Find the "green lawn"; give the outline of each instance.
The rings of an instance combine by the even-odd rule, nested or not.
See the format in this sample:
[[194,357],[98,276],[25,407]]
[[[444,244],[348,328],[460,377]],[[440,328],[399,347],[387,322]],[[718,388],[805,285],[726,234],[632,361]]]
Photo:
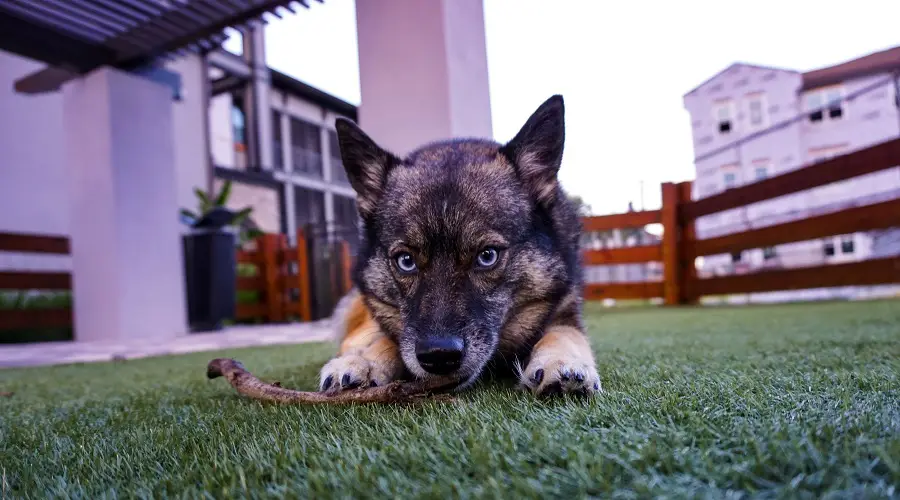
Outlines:
[[673,496],[891,497],[900,494],[900,301],[670,310],[633,308],[615,311],[589,307],[590,327],[606,392],[593,401],[539,401],[505,386],[480,387],[451,404],[430,403],[419,407],[279,407],[241,399],[223,379],[205,380],[205,362],[221,354],[236,357],[257,375],[293,387],[313,389],[317,368],[328,358],[333,346],[323,344],[252,349],[83,366],[0,371],[0,391],[14,391],[12,397],[0,397],[0,466],[3,470],[1,497],[79,496],[85,498],[179,495],[233,498],[248,490],[264,496],[505,497],[561,496],[568,498],[615,493],[627,498],[667,493]]

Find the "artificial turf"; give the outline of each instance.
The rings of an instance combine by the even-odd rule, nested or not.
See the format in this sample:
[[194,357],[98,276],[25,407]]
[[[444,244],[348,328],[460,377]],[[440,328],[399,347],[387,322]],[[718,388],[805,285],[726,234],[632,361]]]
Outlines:
[[591,495],[629,497],[668,495],[676,497],[893,497],[900,492],[900,301],[713,308],[608,310],[589,305],[587,315],[605,393],[589,402],[573,400],[540,401],[500,383],[483,384],[449,404],[428,403],[417,407],[289,407],[265,405],[239,397],[223,379],[205,380],[205,363],[214,356],[238,357],[255,374],[290,387],[313,389],[317,370],[333,351],[333,345],[319,344],[249,349],[100,364],[0,371],[0,390],[14,393],[0,399],[0,498],[180,496],[197,497],[273,496],[278,497],[582,497]]

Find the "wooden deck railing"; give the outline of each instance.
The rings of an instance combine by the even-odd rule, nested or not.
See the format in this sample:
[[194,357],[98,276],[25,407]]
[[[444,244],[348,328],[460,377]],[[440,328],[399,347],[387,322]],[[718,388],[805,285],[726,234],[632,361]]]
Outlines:
[[[72,312],[70,308],[28,308],[16,307],[14,308],[0,308],[0,330],[54,328],[66,328],[72,326]],[[21,292],[34,290],[47,291],[71,291],[71,275],[66,272],[36,271],[0,271],[0,292],[16,291]],[[0,252],[11,252],[29,254],[58,255],[70,255],[69,240],[64,237],[0,232]]]
[[588,284],[584,292],[587,299],[619,298],[623,299],[663,297],[666,305],[694,303],[703,296],[850,286],[863,286],[900,283],[900,257],[890,257],[847,263],[795,268],[765,270],[747,274],[698,279],[695,263],[697,257],[736,253],[741,251],[852,233],[900,227],[900,198],[706,239],[697,239],[695,225],[698,218],[900,166],[900,139],[890,141],[696,201],[691,199],[691,183],[662,184],[662,210],[591,217],[584,219],[585,231],[592,231],[640,226],[660,222],[664,229],[660,245],[585,251],[584,265],[602,265],[662,261],[665,276],[661,282],[633,283]]

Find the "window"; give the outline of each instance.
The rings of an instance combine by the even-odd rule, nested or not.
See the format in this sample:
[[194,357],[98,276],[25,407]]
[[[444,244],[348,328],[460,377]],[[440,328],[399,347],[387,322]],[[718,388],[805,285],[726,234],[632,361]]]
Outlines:
[[763,166],[757,166],[754,170],[755,179],[759,181],[760,180],[766,179],[768,176],[768,171],[767,167]]
[[758,129],[766,126],[767,119],[765,105],[765,98],[763,94],[754,94],[747,97],[747,111],[749,123],[752,129]]
[[328,134],[330,154],[330,162],[332,174],[332,180],[335,182],[347,184],[349,183],[343,163],[337,135],[335,131],[329,129]]
[[716,105],[714,113],[718,132],[723,135],[731,132],[733,121],[733,105],[731,101],[726,101]]
[[352,253],[356,252],[359,242],[358,225],[359,217],[355,199],[338,195],[334,195],[333,199],[334,221],[334,229],[336,237],[348,242]]
[[741,251],[742,252],[738,252],[731,254],[731,257],[732,263],[737,263],[742,261],[743,252]]
[[777,253],[775,247],[766,247],[762,249],[763,251],[763,259],[765,260],[769,260],[774,259],[777,255]]
[[729,189],[735,187],[736,183],[736,174],[733,172],[725,172],[723,178],[725,189]]
[[294,187],[295,197],[295,217],[297,227],[303,227],[307,225],[316,225],[320,226],[325,223],[325,201],[323,192],[296,186]]
[[284,169],[284,158],[282,146],[282,137],[281,120],[282,114],[276,110],[272,110],[272,126],[273,148],[273,160],[275,168],[280,169]]
[[322,177],[323,173],[322,148],[321,143],[320,128],[315,125],[291,116],[290,125],[291,155],[293,163],[293,171],[302,174],[318,177]]
[[805,106],[810,122],[816,123],[831,120],[837,120],[842,118],[844,113],[843,93],[840,88],[833,87],[814,91],[807,93],[805,97]]
[[852,236],[846,236],[841,238],[841,250],[842,254],[852,254],[855,250],[854,245],[854,241]]
[[831,241],[825,241],[823,244],[823,252],[826,257],[830,257],[835,255],[835,247],[833,242]]
[[233,102],[231,110],[231,118],[234,142],[238,144],[245,144],[246,134],[245,135],[246,130],[244,113],[239,102]]

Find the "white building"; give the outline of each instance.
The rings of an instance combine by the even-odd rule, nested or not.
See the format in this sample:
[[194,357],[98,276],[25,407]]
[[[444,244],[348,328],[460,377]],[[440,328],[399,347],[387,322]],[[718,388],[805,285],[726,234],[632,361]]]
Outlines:
[[[684,104],[691,117],[696,171],[694,198],[702,198],[736,187],[900,137],[900,103],[898,93],[900,73],[900,47],[806,73],[737,62],[684,95]],[[698,237],[707,238],[803,218],[852,206],[868,204],[900,196],[900,167],[700,218],[697,222]],[[739,254],[704,257],[700,272],[704,276],[738,273],[769,267],[801,267],[860,260],[897,253],[896,239],[891,231],[862,234],[852,234],[746,251]]]
[[[482,0],[460,0],[355,2],[361,97],[359,109],[265,67],[263,25],[244,19],[244,56],[237,58],[188,35],[207,33],[235,16],[215,17],[229,9],[259,13],[260,5],[238,2],[209,2],[202,8],[177,2],[134,1],[157,17],[144,19],[153,35],[135,29],[96,24],[78,8],[61,1],[51,7],[80,22],[52,23],[27,7],[0,14],[17,32],[0,32],[0,231],[70,237],[70,257],[0,252],[0,271],[71,271],[76,340],[118,341],[155,339],[161,341],[187,332],[178,209],[195,207],[194,188],[209,189],[226,177],[235,180],[235,205],[254,205],[256,222],[263,230],[292,233],[305,224],[344,226],[355,224],[353,196],[340,167],[332,131],[335,116],[352,117],[378,142],[401,156],[422,143],[452,136],[492,136]],[[200,49],[164,63],[181,80],[175,100],[169,72],[166,83],[135,70],[134,46],[146,43],[149,58],[191,46]],[[95,8],[109,16],[129,10],[109,1]],[[207,19],[188,30],[188,19]],[[303,2],[294,2],[298,15],[304,15]],[[263,2],[271,7],[292,2]]]

